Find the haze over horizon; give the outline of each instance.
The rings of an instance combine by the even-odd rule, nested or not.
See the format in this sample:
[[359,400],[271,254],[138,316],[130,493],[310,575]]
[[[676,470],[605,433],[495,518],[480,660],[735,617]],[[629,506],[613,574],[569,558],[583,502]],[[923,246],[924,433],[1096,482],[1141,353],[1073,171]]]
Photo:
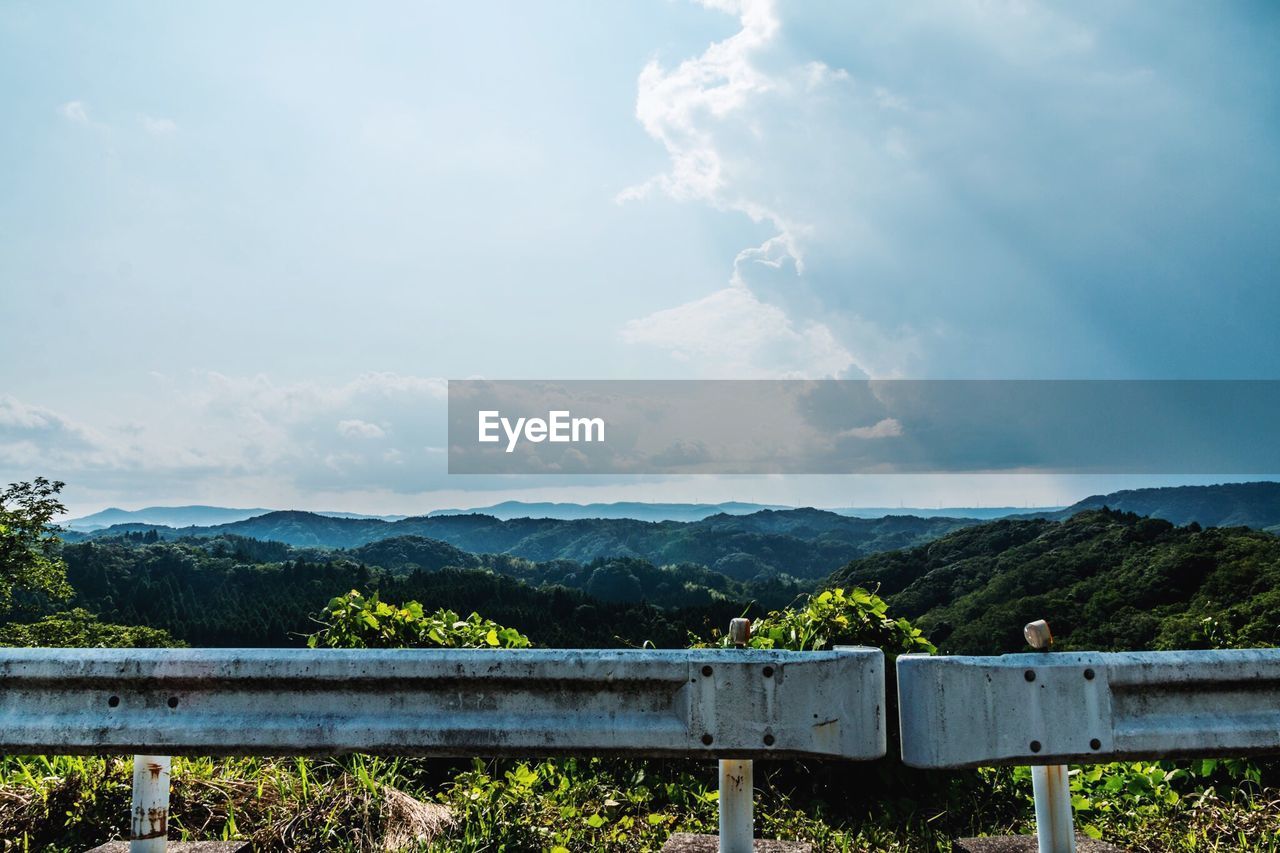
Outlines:
[[0,186],[0,360],[0,483],[42,475],[63,480],[73,516],[110,506],[205,504],[401,514],[505,500],[748,502],[830,506],[1057,505],[1122,488],[1255,479],[1030,474],[815,477],[449,477],[444,466],[444,380],[449,377],[646,378],[1272,378],[1280,357],[1275,206],[1280,194],[1280,7],[1270,4],[978,2],[780,4],[767,0],[593,4],[389,4],[370,9],[283,3],[268,6],[10,3],[0,9]]

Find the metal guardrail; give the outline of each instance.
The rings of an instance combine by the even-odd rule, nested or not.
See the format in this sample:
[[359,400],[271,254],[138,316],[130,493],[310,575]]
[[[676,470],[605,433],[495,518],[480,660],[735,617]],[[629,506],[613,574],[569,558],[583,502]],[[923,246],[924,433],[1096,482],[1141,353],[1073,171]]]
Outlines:
[[[752,848],[753,757],[879,758],[886,753],[884,655],[878,648],[840,647],[826,653],[736,649],[677,650],[625,650],[0,649],[0,751],[70,753],[135,752],[130,853],[164,853],[167,836],[170,755],[389,753],[426,756],[579,753],[720,758],[722,853],[748,853]],[[729,635],[739,647],[749,640],[750,622],[735,618]]]
[[877,758],[885,753],[883,653],[878,649],[842,648],[814,653],[756,650],[572,650],[0,649],[0,750],[78,753],[125,751],[153,754],[339,754],[353,751],[405,755],[600,753],[648,756]]
[[1179,758],[1280,752],[1280,649],[1123,653],[1034,653],[993,657],[901,656],[897,668],[903,761],[912,767],[956,768],[998,764],[1045,765],[1104,762],[1119,759]]
[[[875,759],[886,752],[884,656],[878,649],[848,648],[806,653],[738,648],[698,650],[568,650],[0,649],[0,751],[75,753],[135,751],[149,772],[135,776],[133,851],[164,850],[168,755],[335,754],[353,751],[413,755],[596,753],[719,758],[721,775],[721,851],[752,849],[752,758]],[[903,760],[916,768],[958,768],[997,764],[1033,764],[1038,836],[1042,853],[1074,851],[1066,765],[1129,758],[1173,758],[1280,752],[1280,649],[1141,653],[1037,653],[995,657],[901,656],[896,665]],[[729,636],[744,646],[750,629],[745,620],[734,620]],[[1047,625],[1032,623],[1027,638],[1048,637]]]

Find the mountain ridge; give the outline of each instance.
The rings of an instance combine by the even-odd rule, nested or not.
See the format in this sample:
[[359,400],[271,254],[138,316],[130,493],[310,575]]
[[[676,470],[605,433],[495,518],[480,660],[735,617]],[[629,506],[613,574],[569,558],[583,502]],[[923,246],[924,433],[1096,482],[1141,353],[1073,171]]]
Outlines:
[[[833,586],[863,585],[879,591],[894,609],[919,627],[946,653],[997,654],[1024,650],[1021,626],[1038,618],[1049,621],[1059,645],[1067,649],[1203,648],[1213,641],[1273,645],[1280,641],[1280,536],[1248,527],[1203,527],[1195,522],[1181,527],[1165,520],[1112,509],[1084,509],[1068,519],[1003,519],[963,528],[920,546],[855,559],[827,580]],[[1223,635],[1212,641],[1206,632]]]
[[[520,518],[554,518],[564,520],[615,518],[655,521],[696,521],[718,514],[745,515],[768,509],[781,510],[800,508],[788,505],[732,501],[716,503],[646,502],[631,501],[583,503],[569,502],[529,502],[511,500],[472,508],[442,508],[421,513],[380,515],[338,511],[306,511],[331,517],[399,520],[410,517],[431,517],[449,515],[488,515],[504,520]],[[119,524],[154,524],[174,527],[203,526],[237,521],[284,510],[265,508],[235,508],[206,505],[154,506],[136,510],[126,510],[114,507],[64,521],[62,525],[73,530],[88,532]],[[892,515],[913,515],[921,517],[990,518],[1031,511],[1024,507],[848,507],[825,508],[832,512],[852,517],[877,518]],[[1050,512],[1062,507],[1035,507],[1035,511]]]
[[87,533],[67,533],[68,541],[83,541],[153,531],[162,539],[204,538],[228,535],[305,547],[352,549],[378,541],[408,536],[430,538],[474,554],[504,554],[542,562],[563,559],[586,563],[601,557],[636,557],[662,565],[694,562],[738,580],[786,574],[816,580],[856,556],[918,544],[978,520],[905,516],[863,519],[810,508],[781,510],[763,510],[747,515],[718,514],[693,522],[616,519],[502,519],[482,514],[415,516],[391,522],[374,519],[341,519],[298,510],[276,511],[245,520],[212,526],[175,528],[132,523]]
[[1063,521],[1083,510],[1108,508],[1166,520],[1180,526],[1194,522],[1206,527],[1243,526],[1280,533],[1280,483],[1271,480],[1198,486],[1176,486],[1123,490],[1107,494],[1090,496],[1064,509],[1048,513],[1029,513],[1025,517],[1042,517]]

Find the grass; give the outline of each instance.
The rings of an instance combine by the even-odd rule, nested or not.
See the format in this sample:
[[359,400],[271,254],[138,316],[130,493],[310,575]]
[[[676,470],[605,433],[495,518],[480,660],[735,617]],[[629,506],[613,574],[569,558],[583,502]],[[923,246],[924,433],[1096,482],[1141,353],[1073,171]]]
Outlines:
[[[257,850],[371,851],[381,849],[379,840],[384,830],[383,797],[372,782],[383,769],[383,759],[361,759],[351,763],[360,776],[338,762],[291,759],[178,759],[174,760],[171,793],[170,837],[182,840],[253,839]],[[0,833],[4,850],[34,850],[73,853],[124,835],[127,831],[132,773],[130,760],[122,757],[37,756],[0,758]]]
[[[353,755],[342,759],[178,758],[173,762],[171,838],[189,840],[250,839],[256,850],[327,851],[433,850],[454,853],[530,850],[657,851],[672,832],[715,832],[718,811],[714,767],[688,762],[564,758],[538,762],[410,760]],[[830,788],[822,777],[808,788],[794,766],[778,765],[757,770],[756,822],[764,836],[811,841],[821,851],[885,851],[889,853],[945,853],[956,836],[1033,831],[1027,785],[1016,770],[982,771],[940,779],[929,796],[874,799],[856,793],[828,803],[811,792]],[[1114,772],[1078,782],[1078,824],[1135,853],[1280,853],[1280,790],[1258,786],[1204,787],[1167,769],[1168,787],[1145,788],[1134,780],[1153,777],[1155,765],[1111,765]],[[0,759],[0,849],[75,853],[123,835],[129,807],[130,761],[122,757],[11,756]],[[825,768],[843,776],[871,773],[864,764]],[[1108,800],[1099,795],[1120,778],[1126,793]],[[430,846],[418,840],[426,833],[436,838]],[[447,804],[455,820],[447,819],[439,806]]]

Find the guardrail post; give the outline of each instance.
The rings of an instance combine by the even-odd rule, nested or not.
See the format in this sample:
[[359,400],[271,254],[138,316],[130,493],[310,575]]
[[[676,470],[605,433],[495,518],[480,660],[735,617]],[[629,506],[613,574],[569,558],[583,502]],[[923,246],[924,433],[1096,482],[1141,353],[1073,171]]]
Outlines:
[[719,853],[752,853],[754,832],[753,823],[753,760],[719,760],[720,779],[719,822]]
[[1036,829],[1039,853],[1075,853],[1076,847],[1068,773],[1066,765],[1041,765],[1031,767],[1036,820]]
[[[719,853],[752,853],[754,844],[753,809],[754,784],[753,779],[753,762],[749,760],[719,760]],[[729,631],[730,642],[737,648],[744,648],[750,639],[750,620],[743,618],[731,619]]]
[[[1075,853],[1075,841],[1068,771],[1066,765],[1038,765],[1031,767],[1038,847],[1040,853]],[[1048,623],[1042,619],[1024,625],[1024,636],[1029,645],[1038,651],[1047,652],[1052,646],[1054,639]]]
[[130,839],[130,853],[166,853],[168,826],[169,791],[171,772],[171,760],[170,756],[145,755],[135,755],[133,772],[132,813]]

